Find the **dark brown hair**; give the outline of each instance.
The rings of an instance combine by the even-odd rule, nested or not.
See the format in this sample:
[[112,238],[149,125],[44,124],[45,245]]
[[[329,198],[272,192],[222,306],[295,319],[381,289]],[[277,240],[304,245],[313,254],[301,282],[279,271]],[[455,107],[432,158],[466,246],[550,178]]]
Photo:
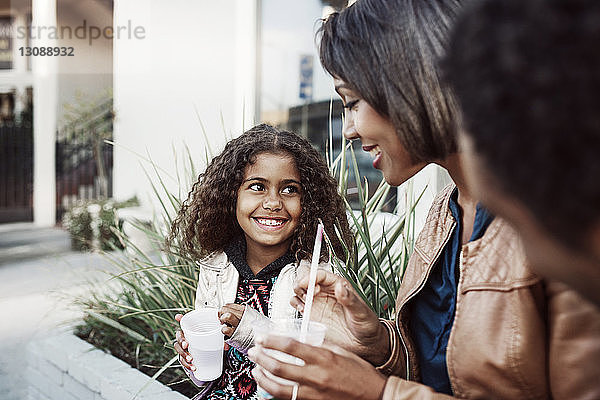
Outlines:
[[451,93],[440,81],[438,62],[444,54],[449,29],[460,7],[460,0],[360,0],[344,10],[332,14],[324,21],[319,31],[320,41],[320,57],[323,67],[333,76],[342,80],[381,115],[390,119],[402,143],[415,161],[426,162],[444,158],[457,151],[454,120],[457,110],[456,103]]
[[[331,175],[324,159],[305,138],[291,132],[280,130],[262,123],[227,143],[222,153],[213,159],[191,189],[172,225],[167,245],[172,247],[173,243],[177,240],[179,249],[192,258],[198,260],[215,251],[221,251],[236,237],[243,234],[235,215],[237,195],[247,165],[254,163],[257,155],[265,152],[279,154],[283,153],[293,158],[301,179],[302,193],[301,202],[302,210],[298,226],[294,234],[290,250],[295,256],[297,261],[308,258],[312,253],[319,218],[321,217],[337,257],[345,261],[344,245],[351,250],[353,239],[347,219],[343,200],[337,191],[337,183]],[[338,228],[345,245],[338,239],[334,225]],[[322,246],[321,259],[327,254],[327,247]]]
[[554,237],[576,248],[584,247],[589,233],[600,221],[600,51],[600,3],[596,0],[495,0],[472,2],[456,24],[445,66],[448,81],[452,83],[463,112],[464,131],[472,140],[477,153],[505,192],[522,202]]

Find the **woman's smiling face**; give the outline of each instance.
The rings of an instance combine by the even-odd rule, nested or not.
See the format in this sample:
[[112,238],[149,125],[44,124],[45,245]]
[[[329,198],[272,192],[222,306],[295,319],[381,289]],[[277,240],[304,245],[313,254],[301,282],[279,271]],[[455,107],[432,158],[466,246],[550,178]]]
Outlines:
[[248,249],[261,250],[284,254],[290,246],[295,229],[298,225],[302,209],[301,204],[301,180],[293,158],[285,154],[261,153],[256,156],[254,163],[246,166],[242,183],[238,191],[236,209],[236,218],[245,236]]
[[373,157],[373,167],[382,171],[385,179],[389,184],[396,186],[400,185],[415,174],[427,164],[422,162],[414,163],[411,156],[401,142],[391,121],[387,118],[381,115],[339,78],[333,78],[336,91],[340,96],[344,104],[345,114],[343,133],[347,139],[360,139],[363,150],[369,152]]

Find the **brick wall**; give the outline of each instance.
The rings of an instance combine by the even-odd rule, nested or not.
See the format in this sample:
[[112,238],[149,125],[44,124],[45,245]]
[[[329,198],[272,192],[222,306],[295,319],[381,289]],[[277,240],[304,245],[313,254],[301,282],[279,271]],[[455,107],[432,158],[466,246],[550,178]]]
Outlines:
[[28,368],[24,371],[28,387],[28,400],[132,400],[135,396],[136,400],[184,400],[188,398],[156,381],[152,381],[149,377],[120,360],[96,348],[68,332],[53,335],[45,339],[32,342],[26,348]]

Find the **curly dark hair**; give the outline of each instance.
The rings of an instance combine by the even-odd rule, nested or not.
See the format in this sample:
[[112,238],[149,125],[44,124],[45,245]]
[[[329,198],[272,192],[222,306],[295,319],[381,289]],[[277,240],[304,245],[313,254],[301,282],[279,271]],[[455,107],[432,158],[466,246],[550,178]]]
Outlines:
[[[309,257],[312,253],[319,217],[322,221],[338,258],[345,260],[345,247],[352,252],[353,236],[349,227],[343,200],[337,191],[337,183],[331,175],[324,159],[312,146],[308,140],[294,133],[277,129],[264,123],[252,128],[240,136],[228,142],[221,154],[213,159],[195,183],[172,224],[167,243],[170,248],[176,240],[180,250],[192,258],[198,260],[215,251],[222,251],[235,238],[243,234],[235,215],[238,190],[242,182],[246,166],[255,162],[256,156],[262,153],[285,153],[293,158],[301,180],[302,193],[301,202],[302,210],[297,228],[294,233],[290,249],[298,261]],[[322,246],[321,259],[327,256],[327,246]],[[334,225],[336,225],[342,239],[338,238]]]
[[340,12],[332,13],[323,23],[317,35],[321,62],[324,68],[333,76],[341,79],[381,115],[391,120],[402,143],[415,162],[429,162],[442,159],[457,151],[454,119],[458,109],[453,94],[441,81],[438,61],[444,55],[451,26],[461,8],[461,0],[428,0],[424,1],[406,0],[361,0]]
[[600,2],[595,0],[492,0],[474,2],[456,24],[448,56],[444,63],[447,78],[453,86],[463,110],[464,132],[472,139],[475,150],[505,192],[522,202],[553,236],[577,247],[592,226],[600,221],[600,51]]

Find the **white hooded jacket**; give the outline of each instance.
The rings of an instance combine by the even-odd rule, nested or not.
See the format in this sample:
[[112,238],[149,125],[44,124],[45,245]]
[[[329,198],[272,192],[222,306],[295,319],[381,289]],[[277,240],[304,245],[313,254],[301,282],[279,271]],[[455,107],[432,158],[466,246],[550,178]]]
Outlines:
[[[200,268],[195,304],[195,309],[210,307],[219,308],[219,297],[222,305],[235,302],[239,280],[239,273],[233,264],[224,252],[219,252],[204,263],[220,270],[219,274],[204,267]],[[295,318],[296,310],[290,305],[289,301],[294,294],[293,287],[296,276],[297,263],[289,263],[282,268],[271,290],[268,306],[268,317],[273,319],[286,318]],[[254,338],[252,328],[259,320],[267,320],[267,316],[247,305],[239,324],[231,338],[225,341],[245,354],[253,346]],[[220,280],[220,284],[216,283],[217,275]]]

